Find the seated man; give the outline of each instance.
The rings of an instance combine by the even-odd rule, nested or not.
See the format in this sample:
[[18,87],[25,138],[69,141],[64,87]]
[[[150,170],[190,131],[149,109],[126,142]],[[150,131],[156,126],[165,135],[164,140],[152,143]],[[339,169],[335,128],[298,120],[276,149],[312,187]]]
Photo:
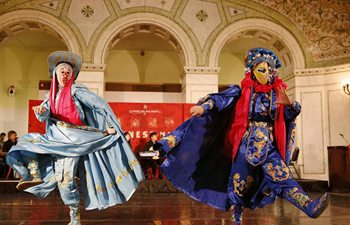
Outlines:
[[[159,153],[160,152],[156,151],[156,155],[152,157],[146,157],[148,158],[144,160],[144,171],[148,179],[152,179],[153,178],[157,179],[160,177],[162,177],[162,175],[159,175],[159,172],[158,165],[160,165],[162,160],[159,157]],[[150,135],[150,139],[145,145],[143,152],[154,152],[153,146],[156,142],[158,140],[158,136],[156,132],[151,132]],[[150,170],[151,168],[151,172]]]

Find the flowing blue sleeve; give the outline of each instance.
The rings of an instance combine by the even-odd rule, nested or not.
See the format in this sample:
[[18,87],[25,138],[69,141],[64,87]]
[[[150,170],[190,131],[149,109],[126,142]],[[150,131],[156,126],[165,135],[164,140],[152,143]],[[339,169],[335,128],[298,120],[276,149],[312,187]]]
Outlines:
[[205,132],[208,123],[212,120],[211,110],[216,111],[220,113],[230,106],[236,102],[241,94],[241,90],[239,86],[235,85],[221,92],[210,94],[205,97],[200,99],[197,104],[203,107],[207,112],[200,117],[193,117],[181,124],[178,128],[159,140],[155,145],[153,149],[161,149],[167,154],[181,142],[185,134],[191,133],[195,133],[199,136],[201,136],[200,132],[206,133]]
[[74,95],[82,106],[89,109],[87,113],[91,113],[85,116],[90,126],[94,126],[102,131],[106,130],[108,127],[112,127],[121,133],[123,132],[115,115],[113,111],[107,102],[103,98],[92,92],[82,85],[74,85]]
[[291,104],[293,105],[285,106],[284,108],[285,120],[290,121],[292,121],[300,114],[301,110],[301,105],[297,102],[295,101]]
[[196,104],[201,106],[207,111],[214,109],[219,110],[217,111],[222,111],[232,104],[235,103],[241,94],[241,88],[237,85],[232,85],[227,89],[221,92],[207,95],[205,98],[200,99],[198,103]]
[[46,111],[40,114],[39,114],[35,112],[34,112],[37,119],[41,122],[43,122],[47,120],[50,116],[50,109],[49,100],[47,97],[40,105],[45,107],[46,109]]

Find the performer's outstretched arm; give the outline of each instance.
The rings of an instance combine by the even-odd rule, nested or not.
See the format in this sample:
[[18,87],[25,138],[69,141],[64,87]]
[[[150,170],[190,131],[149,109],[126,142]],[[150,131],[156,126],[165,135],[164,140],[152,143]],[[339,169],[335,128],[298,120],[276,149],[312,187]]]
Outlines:
[[50,109],[49,100],[47,97],[39,106],[35,106],[32,108],[34,111],[36,117],[40,122],[44,122],[45,121],[49,118],[50,114]]
[[180,143],[183,137],[184,133],[186,133],[189,128],[193,129],[191,124],[199,122],[202,118],[195,118],[200,116],[205,113],[217,111],[218,112],[223,111],[234,104],[238,99],[241,94],[241,90],[239,86],[234,85],[224,91],[217,93],[210,94],[203,98],[198,101],[197,105],[191,108],[190,111],[194,117],[186,121],[175,130],[159,140],[153,147],[156,150],[164,150],[160,153],[164,154],[162,155],[167,154]]
[[196,106],[195,106],[190,109],[190,113],[194,116],[200,116],[204,113],[209,111],[212,110],[222,111],[228,107],[233,103],[237,101],[238,98],[241,94],[241,90],[239,86],[235,85],[234,85],[221,92],[217,93],[210,94],[202,98],[198,101]]

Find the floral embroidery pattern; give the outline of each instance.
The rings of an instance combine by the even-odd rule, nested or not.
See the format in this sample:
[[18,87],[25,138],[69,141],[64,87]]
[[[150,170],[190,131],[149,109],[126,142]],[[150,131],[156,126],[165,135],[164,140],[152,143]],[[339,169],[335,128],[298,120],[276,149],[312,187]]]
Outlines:
[[28,168],[30,172],[30,175],[35,178],[40,178],[38,173],[39,167],[38,162],[35,160],[30,160],[29,165],[28,163]]
[[249,163],[250,163],[255,166],[265,161],[267,157],[268,148],[269,134],[270,132],[271,134],[270,126],[265,122],[254,122],[250,124],[250,133],[248,143],[248,147],[246,153],[246,157]]
[[[114,188],[115,184],[119,184],[123,182],[123,177],[126,177],[130,175],[130,173],[135,169],[133,168],[139,165],[139,164],[137,160],[133,160],[129,163],[130,169],[122,171],[119,175],[117,175],[115,179],[115,183],[111,182],[110,181],[107,185],[108,188]],[[100,184],[96,184],[95,186],[95,190],[98,192],[104,192],[108,190]],[[86,182],[88,182],[89,178],[88,173],[86,173]],[[89,189],[89,186],[86,187]]]
[[131,173],[137,165],[139,165],[138,161],[136,159],[134,160],[129,163],[130,169],[122,171],[117,177],[116,175],[116,180],[115,178],[116,183],[121,183],[123,181],[123,177],[126,177],[130,175],[130,171]]
[[103,192],[107,190],[100,185],[98,184],[94,187],[96,187],[96,191],[99,192]]
[[[35,139],[33,138],[27,138],[22,141],[25,141],[33,143],[40,143],[41,141],[40,137],[39,137]],[[20,144],[20,143],[21,142],[17,143]]]
[[163,140],[167,140],[168,144],[169,147],[172,148],[176,146],[176,137],[173,135],[169,135],[167,136],[162,138]]
[[289,179],[291,179],[291,177],[289,169],[283,161],[281,159],[280,164],[281,165],[275,165],[272,163],[267,163],[266,168],[267,172],[274,181],[283,181]]
[[63,181],[58,183],[61,187],[67,186],[72,180],[73,179],[70,174],[69,172],[65,172],[63,177]]
[[234,193],[235,193],[240,196],[244,196],[243,195],[253,184],[254,180],[252,176],[247,176],[247,179],[245,180],[240,180],[240,175],[239,173],[235,173],[233,177],[233,181]]
[[202,105],[209,105],[209,110],[213,108],[214,106],[214,101],[210,99],[211,100],[207,100],[209,101],[203,103]]
[[74,125],[72,124],[66,123],[62,121],[58,121],[56,124],[61,127],[65,128],[78,129],[87,131],[96,132],[102,132],[96,128],[91,127],[83,125],[83,126]]
[[288,195],[292,198],[300,205],[303,207],[307,207],[307,206],[311,201],[308,196],[305,195],[301,190],[296,187],[294,187],[294,188],[288,191],[287,194]]

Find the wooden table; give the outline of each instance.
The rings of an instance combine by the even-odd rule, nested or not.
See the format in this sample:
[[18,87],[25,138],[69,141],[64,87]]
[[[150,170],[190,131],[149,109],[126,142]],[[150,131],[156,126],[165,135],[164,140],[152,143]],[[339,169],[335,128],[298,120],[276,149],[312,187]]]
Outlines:
[[330,190],[333,192],[350,192],[350,150],[349,150],[344,146],[329,146],[328,148],[329,176]]

